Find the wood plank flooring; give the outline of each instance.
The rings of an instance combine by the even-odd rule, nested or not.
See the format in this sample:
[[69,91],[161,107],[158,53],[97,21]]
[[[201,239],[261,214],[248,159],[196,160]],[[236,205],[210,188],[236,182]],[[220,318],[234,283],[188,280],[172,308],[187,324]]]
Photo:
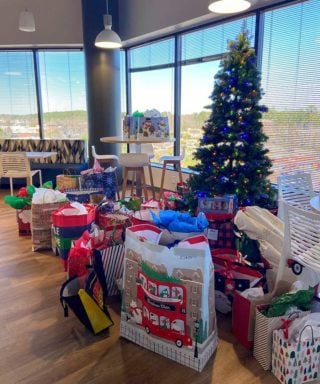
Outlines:
[[279,382],[270,372],[263,371],[248,351],[235,342],[231,334],[231,318],[226,316],[219,315],[219,344],[217,352],[209,361],[202,373],[198,373],[136,345],[119,337],[119,303],[112,304],[110,311],[115,324],[107,335],[94,336],[82,326],[72,313],[69,318],[64,318],[59,302],[59,288],[65,277],[61,263],[50,251],[42,252],[32,252],[30,238],[18,237],[15,211],[3,203],[3,197],[10,192],[2,190],[0,194],[0,247],[1,251],[0,262],[0,384],[49,384],[53,383],[66,384],[150,384],[205,384],[209,383],[222,384],[274,384]]

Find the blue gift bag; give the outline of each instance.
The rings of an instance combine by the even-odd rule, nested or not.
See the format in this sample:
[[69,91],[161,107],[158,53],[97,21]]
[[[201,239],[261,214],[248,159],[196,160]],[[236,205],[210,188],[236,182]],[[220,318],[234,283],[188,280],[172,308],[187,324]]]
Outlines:
[[115,199],[116,185],[116,183],[115,172],[104,172],[100,173],[96,173],[85,175],[83,175],[82,185],[82,189],[102,189],[104,194],[105,194],[108,199]]

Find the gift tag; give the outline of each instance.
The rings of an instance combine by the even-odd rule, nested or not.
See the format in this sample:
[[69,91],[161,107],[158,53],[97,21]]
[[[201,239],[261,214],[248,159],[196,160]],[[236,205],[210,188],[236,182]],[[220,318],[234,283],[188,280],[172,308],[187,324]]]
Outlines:
[[219,233],[218,229],[212,229],[208,228],[206,232],[206,235],[209,240],[212,240],[217,241],[218,239],[218,231]]

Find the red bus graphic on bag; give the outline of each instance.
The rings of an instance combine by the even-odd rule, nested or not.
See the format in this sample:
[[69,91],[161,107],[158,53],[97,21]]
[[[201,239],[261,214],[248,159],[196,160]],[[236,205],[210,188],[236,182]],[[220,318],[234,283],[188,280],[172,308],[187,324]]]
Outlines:
[[155,336],[172,341],[180,348],[183,346],[192,346],[192,339],[188,334],[188,330],[186,318],[186,289],[182,281],[169,277],[163,281],[151,278],[143,271],[139,271],[137,281],[137,302],[132,300],[129,307],[130,314],[137,324],[141,325],[147,332]]

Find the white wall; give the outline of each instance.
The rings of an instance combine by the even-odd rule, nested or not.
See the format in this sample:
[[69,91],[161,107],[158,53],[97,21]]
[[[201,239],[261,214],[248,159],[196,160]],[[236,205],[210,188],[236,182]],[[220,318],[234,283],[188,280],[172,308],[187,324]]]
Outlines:
[[[42,45],[47,46],[54,45],[58,46],[69,45],[82,45],[83,40],[82,35],[82,23],[81,0],[0,0],[0,46],[14,46],[34,45],[32,46]],[[36,26],[36,32],[20,32],[18,28],[19,13],[27,7],[34,14]]]

